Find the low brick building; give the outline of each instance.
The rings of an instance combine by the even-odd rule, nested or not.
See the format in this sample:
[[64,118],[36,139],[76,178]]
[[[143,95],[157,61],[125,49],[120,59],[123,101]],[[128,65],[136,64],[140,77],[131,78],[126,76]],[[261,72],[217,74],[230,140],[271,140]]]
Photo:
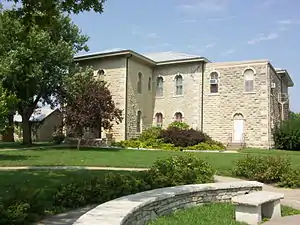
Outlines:
[[165,127],[174,120],[183,121],[189,124],[192,128],[200,130],[225,144],[244,144],[249,147],[271,148],[273,144],[272,137],[272,129],[277,122],[288,117],[289,106],[288,101],[288,88],[294,85],[286,69],[275,69],[268,60],[263,60],[214,63],[203,57],[178,53],[168,52],[148,54],[143,55],[130,50],[116,50],[114,51],[89,54],[74,57],[81,66],[93,66],[95,70],[95,76],[100,77],[109,83],[113,97],[118,107],[123,109],[124,119],[122,123],[114,126],[113,136],[117,141],[136,137],[144,129],[154,126],[160,126]]

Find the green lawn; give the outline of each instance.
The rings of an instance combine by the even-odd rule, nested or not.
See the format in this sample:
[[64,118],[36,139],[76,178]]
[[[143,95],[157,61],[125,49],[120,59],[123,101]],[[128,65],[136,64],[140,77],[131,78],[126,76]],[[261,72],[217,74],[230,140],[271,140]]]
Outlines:
[[100,166],[123,167],[140,167],[145,168],[151,166],[154,161],[158,159],[163,159],[173,155],[193,154],[197,157],[205,159],[216,169],[218,174],[229,175],[232,168],[237,160],[243,157],[247,154],[256,155],[275,155],[286,156],[290,158],[294,167],[300,167],[300,152],[268,150],[257,150],[253,149],[249,150],[245,150],[240,153],[192,153],[168,151],[143,151],[129,150],[107,149],[102,149],[84,148],[80,150],[63,148],[48,148],[50,149],[29,150],[7,151],[0,151],[0,166],[38,166],[61,165],[86,166]]
[[53,143],[49,142],[34,142],[33,144],[29,145],[25,145],[20,142],[1,142],[0,140],[0,149],[14,149],[29,148],[42,147],[54,145]]
[[15,195],[15,190],[19,191],[23,189],[28,191],[34,191],[40,189],[43,191],[41,201],[43,201],[47,207],[48,210],[51,211],[53,206],[52,205],[52,196],[53,194],[61,184],[68,183],[74,181],[83,180],[87,180],[94,176],[103,176],[109,172],[128,174],[133,174],[138,172],[118,171],[99,171],[77,170],[53,170],[49,171],[31,170],[24,171],[0,171],[0,178],[1,181],[0,186],[0,198],[7,197],[11,195]]
[[[244,223],[238,222],[234,220],[234,205],[227,203],[213,203],[184,210],[179,210],[174,213],[170,215],[161,217],[149,223],[149,225],[208,225],[247,225]],[[300,214],[300,210],[296,210],[286,206],[282,206],[282,215],[284,216],[291,215]]]

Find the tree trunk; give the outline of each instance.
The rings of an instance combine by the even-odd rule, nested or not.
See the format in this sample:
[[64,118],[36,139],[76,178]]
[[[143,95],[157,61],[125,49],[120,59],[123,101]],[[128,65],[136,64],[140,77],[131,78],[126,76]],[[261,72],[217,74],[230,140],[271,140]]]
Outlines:
[[31,129],[31,125],[29,120],[30,116],[29,118],[28,116],[23,114],[22,117],[22,121],[23,137],[23,144],[26,145],[30,145],[32,144]]
[[12,114],[9,114],[8,118],[9,122],[8,127],[3,135],[2,140],[4,142],[14,142],[14,123],[13,119],[14,117],[14,113],[10,113]]

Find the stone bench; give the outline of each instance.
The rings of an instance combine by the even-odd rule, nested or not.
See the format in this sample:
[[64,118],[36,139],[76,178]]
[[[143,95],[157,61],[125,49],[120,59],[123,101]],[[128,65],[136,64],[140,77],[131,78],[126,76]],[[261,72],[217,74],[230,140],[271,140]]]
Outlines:
[[273,219],[281,217],[281,209],[280,200],[284,198],[284,195],[280,193],[269,192],[263,191],[258,191],[260,192],[255,192],[240,196],[236,196],[232,198],[232,202],[235,206],[235,214],[236,220],[241,222],[245,222],[252,225],[257,225],[262,221],[262,217],[265,217]]
[[237,181],[239,182],[200,184],[179,186],[156,189],[126,196],[106,202],[96,207],[80,217],[73,225],[144,225],[157,217],[169,214],[178,209],[182,209],[199,205],[211,202],[230,202],[233,196],[243,195],[257,191],[261,191],[263,184],[255,181]]

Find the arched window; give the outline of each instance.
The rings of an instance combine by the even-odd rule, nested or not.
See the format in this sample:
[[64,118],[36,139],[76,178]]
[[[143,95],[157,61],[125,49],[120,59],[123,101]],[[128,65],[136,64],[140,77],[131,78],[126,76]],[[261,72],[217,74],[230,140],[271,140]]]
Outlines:
[[156,92],[156,96],[163,96],[163,78],[161,77],[157,77],[157,85]]
[[163,123],[163,114],[161,113],[156,113],[155,117],[156,121],[156,126],[158,127],[162,127]]
[[182,122],[182,117],[183,119],[182,113],[178,112],[176,112],[175,115],[175,121],[180,122]]
[[152,81],[151,77],[149,77],[148,82],[148,91],[151,91],[152,85]]
[[137,90],[137,92],[141,94],[142,92],[142,74],[140,71],[138,74]]
[[218,82],[219,84],[219,76],[217,72],[212,72],[210,75],[210,93],[218,93],[219,89],[218,86],[219,88]]
[[254,90],[254,71],[251,69],[247,69],[247,71],[246,69],[244,73],[245,87],[245,92],[253,92]]
[[176,95],[183,95],[183,82],[182,82],[183,80],[181,75],[176,75],[175,80],[175,84],[176,92],[175,90]]
[[136,128],[136,132],[139,133],[142,131],[142,126],[141,128],[142,124],[142,112],[139,110],[137,113],[136,123],[137,122]]

